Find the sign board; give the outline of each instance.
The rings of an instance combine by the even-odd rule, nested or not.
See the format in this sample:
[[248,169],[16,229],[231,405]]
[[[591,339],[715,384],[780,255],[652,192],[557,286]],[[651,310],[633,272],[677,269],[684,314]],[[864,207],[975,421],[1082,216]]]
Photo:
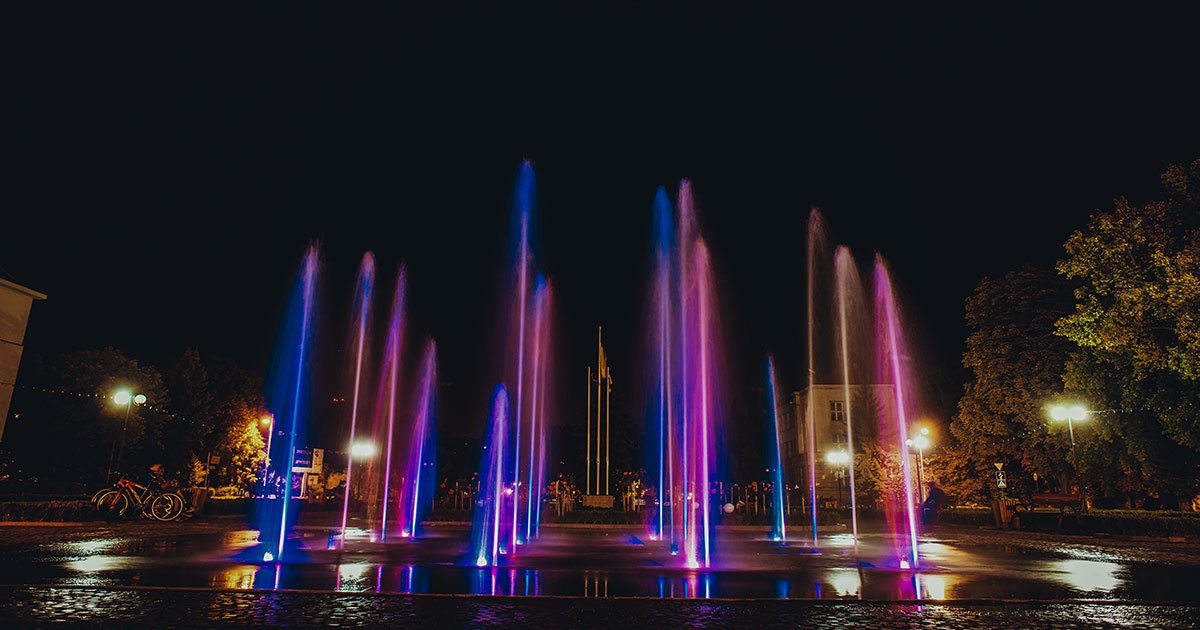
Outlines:
[[323,465],[323,449],[307,448],[309,447],[302,448],[298,447],[295,451],[292,471],[296,473],[321,473]]
[[221,461],[221,456],[217,455],[210,455],[208,463],[211,465],[219,465]]

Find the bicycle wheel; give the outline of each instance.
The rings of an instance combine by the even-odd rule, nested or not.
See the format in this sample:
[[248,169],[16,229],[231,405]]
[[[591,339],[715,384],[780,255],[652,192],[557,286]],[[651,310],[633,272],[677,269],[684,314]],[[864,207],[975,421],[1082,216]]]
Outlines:
[[128,510],[130,505],[129,498],[122,491],[111,489],[99,497],[96,506],[98,511],[107,518],[118,518],[124,516]]
[[183,499],[179,494],[172,492],[157,495],[152,501],[149,512],[152,517],[160,521],[169,521],[177,519],[183,513]]
[[115,488],[107,487],[99,490],[94,493],[90,500],[90,503],[95,506],[98,505],[98,502],[101,497],[106,494],[114,491]]

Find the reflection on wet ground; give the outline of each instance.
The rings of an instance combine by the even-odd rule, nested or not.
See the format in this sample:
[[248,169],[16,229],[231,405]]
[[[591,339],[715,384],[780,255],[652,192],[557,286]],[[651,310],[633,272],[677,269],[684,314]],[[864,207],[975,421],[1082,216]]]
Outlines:
[[614,528],[546,529],[541,539],[507,558],[508,566],[478,569],[466,561],[467,528],[438,527],[426,539],[375,544],[363,531],[348,538],[345,552],[332,543],[327,527],[298,528],[302,561],[285,563],[248,562],[257,546],[255,530],[243,530],[142,538],[105,535],[0,552],[0,581],[11,584],[117,586],[153,586],[261,590],[322,590],[352,593],[387,593],[483,595],[684,598],[755,598],[875,601],[993,599],[1112,600],[1200,602],[1194,585],[1200,577],[1200,565],[1136,562],[1095,549],[1082,553],[964,542],[952,536],[925,536],[920,547],[922,563],[918,571],[898,569],[893,538],[883,534],[865,534],[857,543],[847,535],[822,536],[817,550],[797,539],[782,546],[769,542],[761,532],[721,531],[716,570],[701,572],[675,568],[664,543],[644,540],[636,532]]
[[694,599],[509,597],[362,594],[301,591],[217,591],[202,589],[135,589],[111,587],[0,587],[0,614],[11,627],[75,624],[111,627],[211,627],[228,624],[240,626],[445,628],[450,627],[535,627],[543,629],[592,627],[705,628],[912,628],[916,627],[1013,629],[1194,628],[1200,609],[1194,605],[1156,604],[989,602],[961,602],[906,604],[859,601],[801,600],[714,600]]

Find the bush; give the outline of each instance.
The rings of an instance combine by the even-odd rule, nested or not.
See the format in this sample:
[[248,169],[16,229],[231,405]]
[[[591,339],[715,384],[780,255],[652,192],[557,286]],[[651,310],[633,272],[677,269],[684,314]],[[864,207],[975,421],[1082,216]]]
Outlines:
[[971,526],[995,526],[995,520],[991,508],[978,508],[957,507],[944,509],[938,517],[937,523]]
[[553,512],[548,513],[543,510],[542,517],[542,523],[588,524],[640,525],[644,523],[643,513],[639,511],[629,512],[610,510],[579,509],[567,512],[561,515]]
[[94,509],[88,500],[76,500],[74,501],[17,501],[0,503],[0,521],[64,522],[97,520]]
[[247,491],[243,488],[236,486],[225,486],[216,488],[211,497],[217,499],[238,499],[246,497]]
[[221,498],[214,495],[203,504],[202,514],[207,515],[242,515],[249,516],[253,507],[253,500],[248,498]]

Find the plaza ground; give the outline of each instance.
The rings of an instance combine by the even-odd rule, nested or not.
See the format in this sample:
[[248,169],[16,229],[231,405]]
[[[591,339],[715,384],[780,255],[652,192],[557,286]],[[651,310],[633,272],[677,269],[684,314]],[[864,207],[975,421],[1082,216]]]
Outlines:
[[[856,562],[834,535],[822,539],[823,553],[809,555],[798,541],[783,547],[771,546],[751,531],[720,532],[726,566],[707,575],[654,567],[654,546],[635,539],[629,527],[546,528],[541,557],[531,548],[524,565],[489,571],[459,565],[450,551],[463,543],[465,526],[432,527],[427,544],[384,548],[363,543],[358,553],[315,555],[307,562],[281,568],[235,560],[229,553],[253,542],[253,533],[240,517],[217,517],[176,523],[126,522],[0,527],[0,617],[17,627],[64,623],[97,626],[209,627],[219,625],[455,627],[536,626],[546,627],[789,627],[1116,627],[1195,628],[1200,617],[1200,542],[1170,542],[941,526],[921,539],[929,564],[917,574]],[[862,554],[875,562],[887,551],[886,536],[864,535]],[[322,520],[300,524],[312,541],[322,541],[329,524]]]

